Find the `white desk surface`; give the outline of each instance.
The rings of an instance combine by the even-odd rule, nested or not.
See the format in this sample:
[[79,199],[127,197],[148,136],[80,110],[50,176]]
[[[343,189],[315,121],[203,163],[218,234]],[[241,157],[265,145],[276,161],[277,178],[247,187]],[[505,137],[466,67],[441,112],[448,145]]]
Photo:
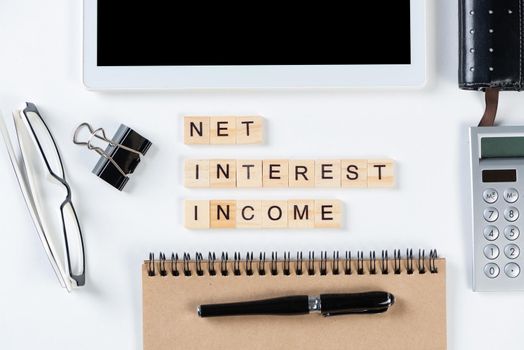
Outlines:
[[[140,262],[152,251],[262,250],[354,249],[435,248],[447,258],[448,336],[449,349],[522,349],[524,342],[521,311],[524,307],[524,293],[472,293],[471,288],[471,248],[468,149],[467,127],[478,122],[483,110],[483,97],[480,93],[460,91],[457,86],[457,5],[455,1],[429,1],[429,85],[421,90],[389,89],[385,90],[303,91],[121,92],[101,93],[87,91],[81,83],[82,1],[55,0],[50,2],[19,0],[0,2],[0,105],[5,114],[26,100],[37,104],[52,129],[63,154],[84,231],[87,254],[87,286],[69,295],[60,289],[32,225],[4,150],[0,146],[0,263],[2,267],[0,302],[0,349],[52,348],[57,349],[140,349],[142,345]],[[187,157],[252,157],[294,157],[319,158],[356,157],[392,157],[398,163],[398,188],[393,190],[264,190],[263,194],[253,190],[203,191],[185,189],[182,185],[182,160]],[[229,231],[190,232],[182,228],[182,199],[187,198],[329,197],[340,198],[345,204],[345,229],[338,231]],[[130,183],[129,192],[119,193],[90,173],[98,156],[71,143],[73,129],[82,121],[105,127],[111,135],[121,121],[151,139],[154,145]],[[186,114],[260,114],[267,119],[267,144],[260,146],[230,147],[187,147],[182,143],[182,117]],[[499,116],[504,124],[524,124],[524,105],[521,95],[506,92],[502,95]]]

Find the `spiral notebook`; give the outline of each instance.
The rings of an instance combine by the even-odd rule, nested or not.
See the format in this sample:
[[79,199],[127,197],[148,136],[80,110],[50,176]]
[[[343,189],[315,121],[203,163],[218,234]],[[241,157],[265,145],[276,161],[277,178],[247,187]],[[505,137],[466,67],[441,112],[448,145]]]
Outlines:
[[[151,254],[142,267],[143,299],[143,328],[144,350],[177,349],[316,349],[350,349],[355,350],[383,349],[394,350],[425,349],[446,349],[446,315],[445,260],[437,257],[435,250],[429,253],[408,251],[400,255],[400,251],[363,254],[359,252],[352,256],[350,252],[322,253],[316,256],[312,253],[291,255],[287,253],[279,257],[276,253],[266,256],[249,254],[217,257],[212,252],[206,256],[198,253],[194,256],[187,254],[155,257]],[[387,312],[380,314],[323,317],[317,314],[290,316],[248,316],[201,318],[197,316],[197,306],[201,304],[244,301],[299,294],[347,293],[373,290],[387,291],[395,295],[395,303]]]

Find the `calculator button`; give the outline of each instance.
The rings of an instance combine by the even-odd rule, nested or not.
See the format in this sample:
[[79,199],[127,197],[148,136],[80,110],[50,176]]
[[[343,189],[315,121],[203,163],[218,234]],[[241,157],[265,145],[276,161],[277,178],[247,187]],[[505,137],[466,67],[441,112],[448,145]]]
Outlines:
[[485,202],[491,204],[496,202],[498,198],[498,192],[494,189],[490,188],[483,191],[483,198]]
[[509,203],[513,203],[517,201],[519,197],[519,195],[518,191],[514,188],[508,188],[510,189],[506,189],[503,194],[504,198],[505,201]]
[[496,208],[492,207],[489,207],[485,209],[483,213],[485,220],[489,222],[492,222],[496,221],[499,215],[498,211]]
[[484,272],[488,278],[493,278],[497,277],[500,271],[499,266],[493,263],[488,263],[484,268]]
[[513,222],[517,220],[519,216],[519,212],[517,208],[513,207],[509,207],[504,210],[504,216],[507,221]]
[[496,259],[499,255],[499,249],[496,245],[492,244],[488,244],[490,245],[485,246],[484,250],[484,254],[486,257],[487,258],[491,260]]
[[504,271],[505,273],[508,277],[513,278],[517,277],[519,275],[520,271],[520,266],[515,263],[509,263],[505,266]]
[[518,228],[516,226],[512,225],[508,226],[504,229],[504,236],[509,240],[516,240],[519,236],[520,232]]
[[499,235],[499,231],[498,228],[492,225],[491,225],[484,227],[484,236],[487,240],[492,241],[496,240],[497,239]]
[[508,259],[514,259],[518,257],[520,253],[520,250],[518,246],[514,244],[508,244],[504,249],[504,253]]

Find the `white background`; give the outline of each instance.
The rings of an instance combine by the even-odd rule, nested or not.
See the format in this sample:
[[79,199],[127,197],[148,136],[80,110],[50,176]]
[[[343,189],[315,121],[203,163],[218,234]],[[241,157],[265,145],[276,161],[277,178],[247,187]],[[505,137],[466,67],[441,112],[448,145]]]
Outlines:
[[[6,114],[26,100],[36,103],[50,126],[62,151],[84,233],[87,255],[87,286],[68,295],[60,288],[34,230],[5,152],[0,148],[0,349],[40,348],[69,349],[140,349],[142,345],[140,264],[150,251],[182,251],[287,250],[329,249],[437,248],[448,264],[447,288],[448,342],[450,349],[523,348],[522,315],[524,297],[522,293],[472,293],[471,288],[471,253],[467,127],[478,122],[483,106],[481,93],[460,91],[457,86],[457,1],[429,1],[428,64],[428,85],[422,90],[384,89],[172,92],[88,92],[81,83],[82,1],[55,0],[51,1],[5,0],[0,2],[0,106]],[[211,191],[187,190],[182,185],[182,160],[187,157],[277,158],[292,157],[301,158],[386,157],[396,159],[398,167],[398,188],[391,190],[364,189],[324,190],[245,190]],[[338,231],[226,231],[190,232],[182,228],[182,199],[187,198],[302,198],[340,198],[345,204],[345,228]],[[74,128],[83,120],[104,127],[111,136],[121,121],[151,139],[154,145],[123,194],[115,190],[90,173],[97,159],[96,154],[73,145],[71,139]],[[182,142],[182,116],[187,114],[259,114],[267,119],[267,143],[261,146],[187,147]],[[521,94],[504,93],[498,115],[504,124],[523,124],[524,106]]]

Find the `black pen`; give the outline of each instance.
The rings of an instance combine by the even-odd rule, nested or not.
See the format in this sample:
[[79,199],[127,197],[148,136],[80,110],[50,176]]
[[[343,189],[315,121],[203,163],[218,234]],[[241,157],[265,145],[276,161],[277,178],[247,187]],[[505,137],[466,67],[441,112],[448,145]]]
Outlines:
[[323,294],[316,296],[299,295],[252,301],[231,303],[200,305],[197,309],[198,316],[203,317],[231,316],[254,315],[298,315],[316,312],[324,316],[328,316],[348,314],[366,314],[381,313],[387,311],[390,306],[394,304],[395,297],[390,293],[381,291],[370,291],[372,292],[336,294]]

